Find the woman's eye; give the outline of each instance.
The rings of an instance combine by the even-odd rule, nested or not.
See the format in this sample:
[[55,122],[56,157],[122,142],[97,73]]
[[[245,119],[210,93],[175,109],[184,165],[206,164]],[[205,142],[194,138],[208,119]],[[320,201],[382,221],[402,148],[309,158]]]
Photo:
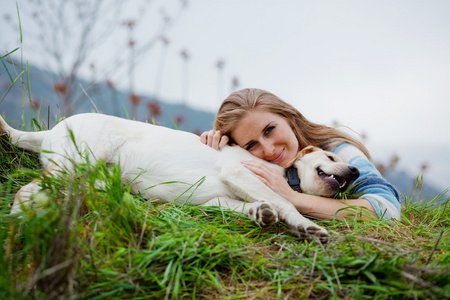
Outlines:
[[256,144],[257,143],[253,142],[249,144],[248,144],[246,148],[246,150],[249,150],[255,146]]
[[265,134],[270,134],[273,130],[275,127],[273,126],[268,127],[265,131]]

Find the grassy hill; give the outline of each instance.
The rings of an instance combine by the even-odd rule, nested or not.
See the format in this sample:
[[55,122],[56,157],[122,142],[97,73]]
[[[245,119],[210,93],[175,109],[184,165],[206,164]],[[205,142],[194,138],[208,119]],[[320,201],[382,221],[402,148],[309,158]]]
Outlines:
[[[401,221],[319,221],[332,234],[331,242],[325,245],[312,241],[300,241],[291,235],[283,223],[267,229],[258,228],[247,216],[215,207],[194,207],[169,204],[157,205],[129,193],[128,187],[121,184],[119,167],[108,168],[102,163],[92,167],[88,163],[78,165],[74,175],[62,174],[59,179],[42,175],[36,155],[21,151],[0,137],[0,243],[0,299],[442,299],[450,297],[450,229],[449,202],[433,207],[405,199]],[[44,188],[37,198],[37,205],[19,215],[10,215],[10,207],[18,188],[36,178],[40,178]],[[93,184],[98,179],[104,180],[106,186],[100,189]]]

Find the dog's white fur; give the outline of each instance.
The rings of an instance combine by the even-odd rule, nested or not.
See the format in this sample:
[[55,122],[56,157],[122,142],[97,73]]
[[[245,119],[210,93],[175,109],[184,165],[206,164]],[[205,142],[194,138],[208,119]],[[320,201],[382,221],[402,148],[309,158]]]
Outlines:
[[[208,206],[217,205],[249,214],[260,225],[264,227],[281,220],[285,222],[293,233],[304,239],[317,239],[325,243],[329,237],[327,231],[301,215],[291,203],[281,197],[256,178],[251,171],[241,165],[241,161],[258,159],[239,147],[226,147],[219,152],[201,143],[198,136],[190,133],[130,120],[99,114],[80,114],[68,118],[58,124],[52,130],[37,132],[25,132],[13,129],[0,117],[0,133],[8,134],[12,143],[21,148],[36,152],[44,150],[40,155],[41,161],[47,172],[56,175],[61,168],[71,170],[74,162],[85,162],[85,155],[89,155],[90,162],[102,160],[109,164],[120,164],[123,183],[130,184],[133,193],[140,193],[147,199],[163,202],[174,202]],[[303,150],[304,158],[309,156],[308,160],[298,160],[295,164],[300,170],[301,186],[304,192],[315,194],[324,194],[324,190],[329,190],[329,184],[317,176],[317,168],[333,168],[341,170],[348,169],[348,165],[343,163],[334,155],[314,147]],[[29,205],[34,194],[41,189],[37,180],[23,187],[17,194],[12,209],[12,213],[20,212],[23,205]],[[191,192],[182,193],[204,177],[203,183],[196,186],[195,195],[189,199]],[[284,169],[270,163],[284,175]],[[331,164],[328,158],[331,154],[336,161]],[[174,182],[170,184],[160,184],[165,182]]]

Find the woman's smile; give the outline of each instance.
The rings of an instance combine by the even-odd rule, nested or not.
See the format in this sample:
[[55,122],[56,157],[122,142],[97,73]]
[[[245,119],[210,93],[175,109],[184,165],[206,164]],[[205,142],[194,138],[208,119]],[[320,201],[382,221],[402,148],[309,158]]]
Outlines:
[[288,121],[283,116],[259,109],[254,109],[246,113],[241,119],[236,127],[231,134],[232,139],[241,147],[247,150],[254,156],[283,167],[290,163],[296,156],[299,150],[299,145],[296,137]]
[[275,164],[278,162],[276,161],[282,160],[284,154],[284,150],[283,150],[279,153],[278,154],[274,159],[268,161]]

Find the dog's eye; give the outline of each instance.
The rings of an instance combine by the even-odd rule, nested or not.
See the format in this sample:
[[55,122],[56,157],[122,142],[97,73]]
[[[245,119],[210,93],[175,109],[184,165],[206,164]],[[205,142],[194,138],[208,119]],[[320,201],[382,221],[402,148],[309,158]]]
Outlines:
[[334,162],[335,160],[332,156],[328,156],[329,159]]

